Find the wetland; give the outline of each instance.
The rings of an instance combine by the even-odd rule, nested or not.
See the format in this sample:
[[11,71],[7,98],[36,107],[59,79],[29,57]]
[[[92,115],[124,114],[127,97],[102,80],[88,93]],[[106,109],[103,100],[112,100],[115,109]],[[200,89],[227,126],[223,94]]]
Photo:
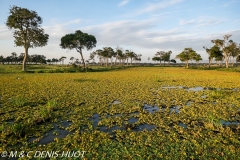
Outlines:
[[161,67],[133,67],[127,69],[108,72],[66,73],[48,73],[34,74],[22,73],[0,74],[0,134],[1,140],[0,151],[13,150],[40,151],[49,150],[70,151],[77,150],[86,151],[85,159],[97,159],[101,158],[114,159],[189,159],[238,159],[240,155],[240,96],[239,92],[240,84],[240,76],[238,72],[230,72],[210,70],[201,71],[170,67],[165,68]]

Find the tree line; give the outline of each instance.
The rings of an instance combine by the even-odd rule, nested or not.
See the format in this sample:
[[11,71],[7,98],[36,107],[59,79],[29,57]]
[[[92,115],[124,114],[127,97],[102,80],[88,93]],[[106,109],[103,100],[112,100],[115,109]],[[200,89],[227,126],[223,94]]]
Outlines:
[[[224,36],[223,35],[223,39],[215,39],[210,41],[214,44],[213,45],[211,48],[208,48],[204,46],[203,47],[208,55],[209,62],[208,67],[210,68],[213,58],[220,66],[225,60],[225,67],[228,68],[229,66],[229,62],[233,64],[232,65],[233,67],[236,60],[236,62],[240,61],[240,44],[238,44],[232,40],[229,40],[229,38],[233,35],[228,34]],[[186,68],[188,68],[188,63],[190,60],[194,60],[197,62],[201,60],[202,60],[201,55],[196,53],[192,48],[185,48],[181,53],[176,56],[176,59],[180,59],[181,61],[186,63]]]
[[[141,54],[136,54],[134,51],[130,50],[125,50],[122,48],[118,46],[115,49],[115,50],[111,47],[103,47],[103,49],[99,49],[90,53],[89,61],[90,60],[95,61],[95,57],[96,55],[99,60],[99,63],[100,65],[104,65],[104,62],[107,67],[110,63],[111,66],[114,64],[115,66],[118,62],[118,64],[123,64],[127,63],[127,65],[132,65],[132,64],[135,60],[135,63],[141,61]],[[110,62],[109,61],[110,59]]]
[[[28,10],[27,8],[23,8],[15,6],[10,8],[10,14],[7,19],[6,25],[10,30],[14,29],[13,35],[15,39],[14,44],[18,46],[24,47],[24,53],[22,53],[17,57],[14,51],[11,56],[4,57],[0,55],[0,62],[5,63],[19,63],[21,60],[23,65],[22,71],[26,71],[26,66],[27,62],[38,63],[53,63],[62,62],[63,65],[66,58],[64,56],[59,59],[46,59],[46,57],[42,55],[33,55],[29,56],[28,51],[29,48],[41,47],[46,46],[50,35],[44,33],[44,29],[40,27],[42,23],[42,18],[34,11]],[[118,63],[122,64],[126,63],[132,65],[133,61],[137,62],[141,62],[141,54],[137,54],[130,50],[124,50],[118,46],[115,50],[110,47],[103,47],[103,49],[99,49],[90,53],[90,57],[87,61],[88,64],[92,59],[93,63],[96,55],[99,60],[100,65],[106,64],[106,66],[111,65]],[[217,39],[210,41],[214,44],[211,48],[203,47],[206,51],[209,56],[209,67],[210,67],[212,60],[215,59],[215,61],[224,61],[227,69],[229,65],[229,59],[233,58],[239,59],[240,46],[236,43],[229,39],[232,35],[225,35],[223,39]],[[67,34],[61,38],[60,43],[60,47],[63,49],[75,50],[80,53],[81,59],[84,69],[86,68],[85,61],[82,53],[83,49],[90,50],[96,46],[97,41],[95,37],[79,30],[74,33]],[[198,63],[202,59],[200,54],[198,54],[191,48],[185,48],[182,52],[178,54],[175,58],[170,60],[170,57],[173,51],[160,51],[156,53],[152,60],[161,62],[166,62],[170,63],[171,62],[176,63],[175,59],[180,59],[181,61],[186,63],[186,68],[188,68],[188,63],[190,60],[194,60]],[[79,59],[75,59],[74,57],[70,57],[71,63],[79,63]],[[150,60],[150,57],[147,59]]]
[[[63,56],[62,57],[58,59],[59,58],[46,59],[46,56],[42,55],[36,55],[38,54],[30,55],[28,54],[26,59],[28,64],[58,64],[56,63],[64,64],[64,60],[67,58]],[[26,53],[20,53],[19,57],[16,52],[12,52],[10,56],[5,57],[1,55],[0,58],[0,64],[22,64],[22,63],[24,59],[24,54]]]

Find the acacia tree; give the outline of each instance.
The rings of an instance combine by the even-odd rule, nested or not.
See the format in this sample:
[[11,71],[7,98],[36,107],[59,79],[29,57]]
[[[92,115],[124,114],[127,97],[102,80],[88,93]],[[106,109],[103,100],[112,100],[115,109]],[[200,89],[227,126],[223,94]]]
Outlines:
[[23,62],[23,71],[26,71],[26,63],[28,55],[28,50],[29,48],[40,47],[47,45],[47,42],[49,38],[49,34],[44,34],[44,29],[39,27],[42,22],[42,18],[34,11],[28,10],[28,9],[15,6],[14,6],[10,8],[10,14],[7,20],[6,25],[10,30],[14,28],[13,36],[16,40],[14,42],[16,46],[23,46],[25,50],[25,52]]
[[223,40],[219,39],[212,40],[211,42],[218,46],[222,48],[222,51],[224,56],[226,68],[228,68],[228,62],[232,52],[233,52],[234,48],[236,48],[236,43],[235,43],[231,40],[228,41],[228,39],[233,35],[228,34],[223,37],[224,38]]
[[132,64],[132,60],[137,57],[137,54],[134,52],[130,50],[131,51],[127,50],[125,51],[127,52],[125,52],[127,56],[127,57],[131,59],[131,66]]
[[223,58],[222,52],[218,46],[216,45],[215,45],[209,49],[208,48],[204,46],[203,48],[205,49],[209,56],[209,69],[210,67],[210,66],[212,62],[213,58],[215,58],[215,60],[219,60]]
[[64,64],[64,60],[67,58],[64,56],[63,56],[58,60],[63,62],[61,63]]
[[169,52],[165,52],[162,57],[162,58],[164,62],[164,67],[165,65],[166,60],[167,61],[169,65],[170,59],[170,57],[172,53],[172,51],[167,51]]
[[61,45],[60,43],[61,48],[66,49],[73,50],[71,49],[76,49],[76,51],[80,53],[82,62],[85,70],[85,64],[82,52],[82,50],[86,48],[87,50],[91,50],[92,48],[96,47],[96,42],[97,44],[96,38],[92,35],[90,35],[79,30],[78,29],[75,33],[71,34],[66,34],[65,36],[61,38]]
[[185,48],[184,51],[183,51],[179,54],[176,56],[176,58],[182,60],[180,61],[185,61],[186,63],[186,68],[188,68],[188,61],[193,59],[196,55],[197,54],[196,51],[195,51],[191,48]]
[[240,53],[240,44],[237,46],[236,42],[235,44],[235,48],[233,48],[231,55],[233,58],[232,66],[234,66],[235,60],[234,62],[234,58],[238,56]]
[[116,65],[117,60],[119,60],[119,64],[120,64],[123,56],[123,48],[122,48],[118,46],[114,49],[116,49],[116,53],[115,64]]
[[156,53],[155,56],[159,56],[160,64],[161,64],[162,57],[165,53],[165,51],[160,51]]
[[202,60],[202,58],[200,54],[196,54],[193,58],[193,60],[195,60],[198,65],[200,63],[198,62]]

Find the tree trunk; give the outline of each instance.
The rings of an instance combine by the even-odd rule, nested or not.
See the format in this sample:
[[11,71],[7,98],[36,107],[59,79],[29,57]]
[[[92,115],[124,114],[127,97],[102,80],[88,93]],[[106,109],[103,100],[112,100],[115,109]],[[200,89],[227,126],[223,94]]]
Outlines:
[[117,58],[116,56],[114,64],[116,67]]
[[84,69],[84,71],[86,67],[85,64],[84,59],[82,54],[82,50],[81,49],[79,50],[83,64]]
[[25,45],[25,53],[23,61],[23,66],[22,71],[26,71],[26,66],[28,53],[28,49]]
[[228,65],[229,57],[224,58],[226,59],[225,62],[226,68],[228,68]]
[[188,61],[186,61],[186,68],[188,68]]
[[233,67],[235,63],[234,60],[234,56],[233,59],[232,65]]
[[209,58],[209,69],[212,61],[212,58]]
[[131,59],[131,66],[132,64],[132,57]]
[[108,66],[108,58],[106,58],[106,66]]

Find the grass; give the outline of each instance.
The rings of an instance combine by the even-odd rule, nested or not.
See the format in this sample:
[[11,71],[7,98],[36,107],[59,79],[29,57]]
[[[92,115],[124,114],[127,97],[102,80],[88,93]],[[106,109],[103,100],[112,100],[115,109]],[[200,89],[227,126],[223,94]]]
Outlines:
[[21,69],[22,69],[22,65],[16,64],[18,65],[0,65],[0,74],[19,73],[67,73],[86,72],[102,72],[119,70],[124,69],[131,67],[132,66],[107,66],[109,67],[103,66],[87,66],[85,71],[82,67],[77,66],[77,67],[65,65],[27,65],[27,70],[26,72],[22,72]]
[[[239,159],[240,155],[239,147],[240,143],[238,126],[220,126],[221,120],[239,122],[240,118],[239,112],[240,100],[239,90],[232,90],[240,87],[240,76],[238,72],[234,72],[211,70],[199,70],[169,67],[130,67],[100,72],[56,73],[27,74],[16,72],[0,75],[0,95],[1,99],[0,118],[0,151],[23,150],[30,151],[87,151],[85,159]],[[30,138],[35,137],[40,139],[47,133],[52,130],[54,135],[62,134],[53,129],[53,124],[68,121],[73,122],[69,127],[63,128],[74,133],[62,138],[55,138],[54,142],[44,145],[27,142]],[[99,130],[101,126],[111,127],[116,124],[129,126],[127,130],[115,130],[113,135]],[[163,89],[164,86],[202,87],[220,89],[216,90],[189,91],[181,88]],[[152,114],[143,110],[144,104],[155,105],[164,109]],[[134,128],[142,124],[149,124],[157,126],[151,131],[146,130],[135,132]],[[96,113],[100,115],[100,120],[96,127],[93,127],[92,117]],[[24,103],[13,104],[11,100],[17,97],[24,97]],[[170,108],[174,106],[181,106],[179,113],[170,113]],[[135,124],[129,124],[128,120],[133,117],[139,119]],[[111,105],[116,99],[122,103],[115,105]],[[186,128],[179,126],[180,122],[188,126]],[[191,106],[185,105],[191,101]],[[116,113],[122,115],[115,117]],[[85,126],[89,126],[84,132]]]

